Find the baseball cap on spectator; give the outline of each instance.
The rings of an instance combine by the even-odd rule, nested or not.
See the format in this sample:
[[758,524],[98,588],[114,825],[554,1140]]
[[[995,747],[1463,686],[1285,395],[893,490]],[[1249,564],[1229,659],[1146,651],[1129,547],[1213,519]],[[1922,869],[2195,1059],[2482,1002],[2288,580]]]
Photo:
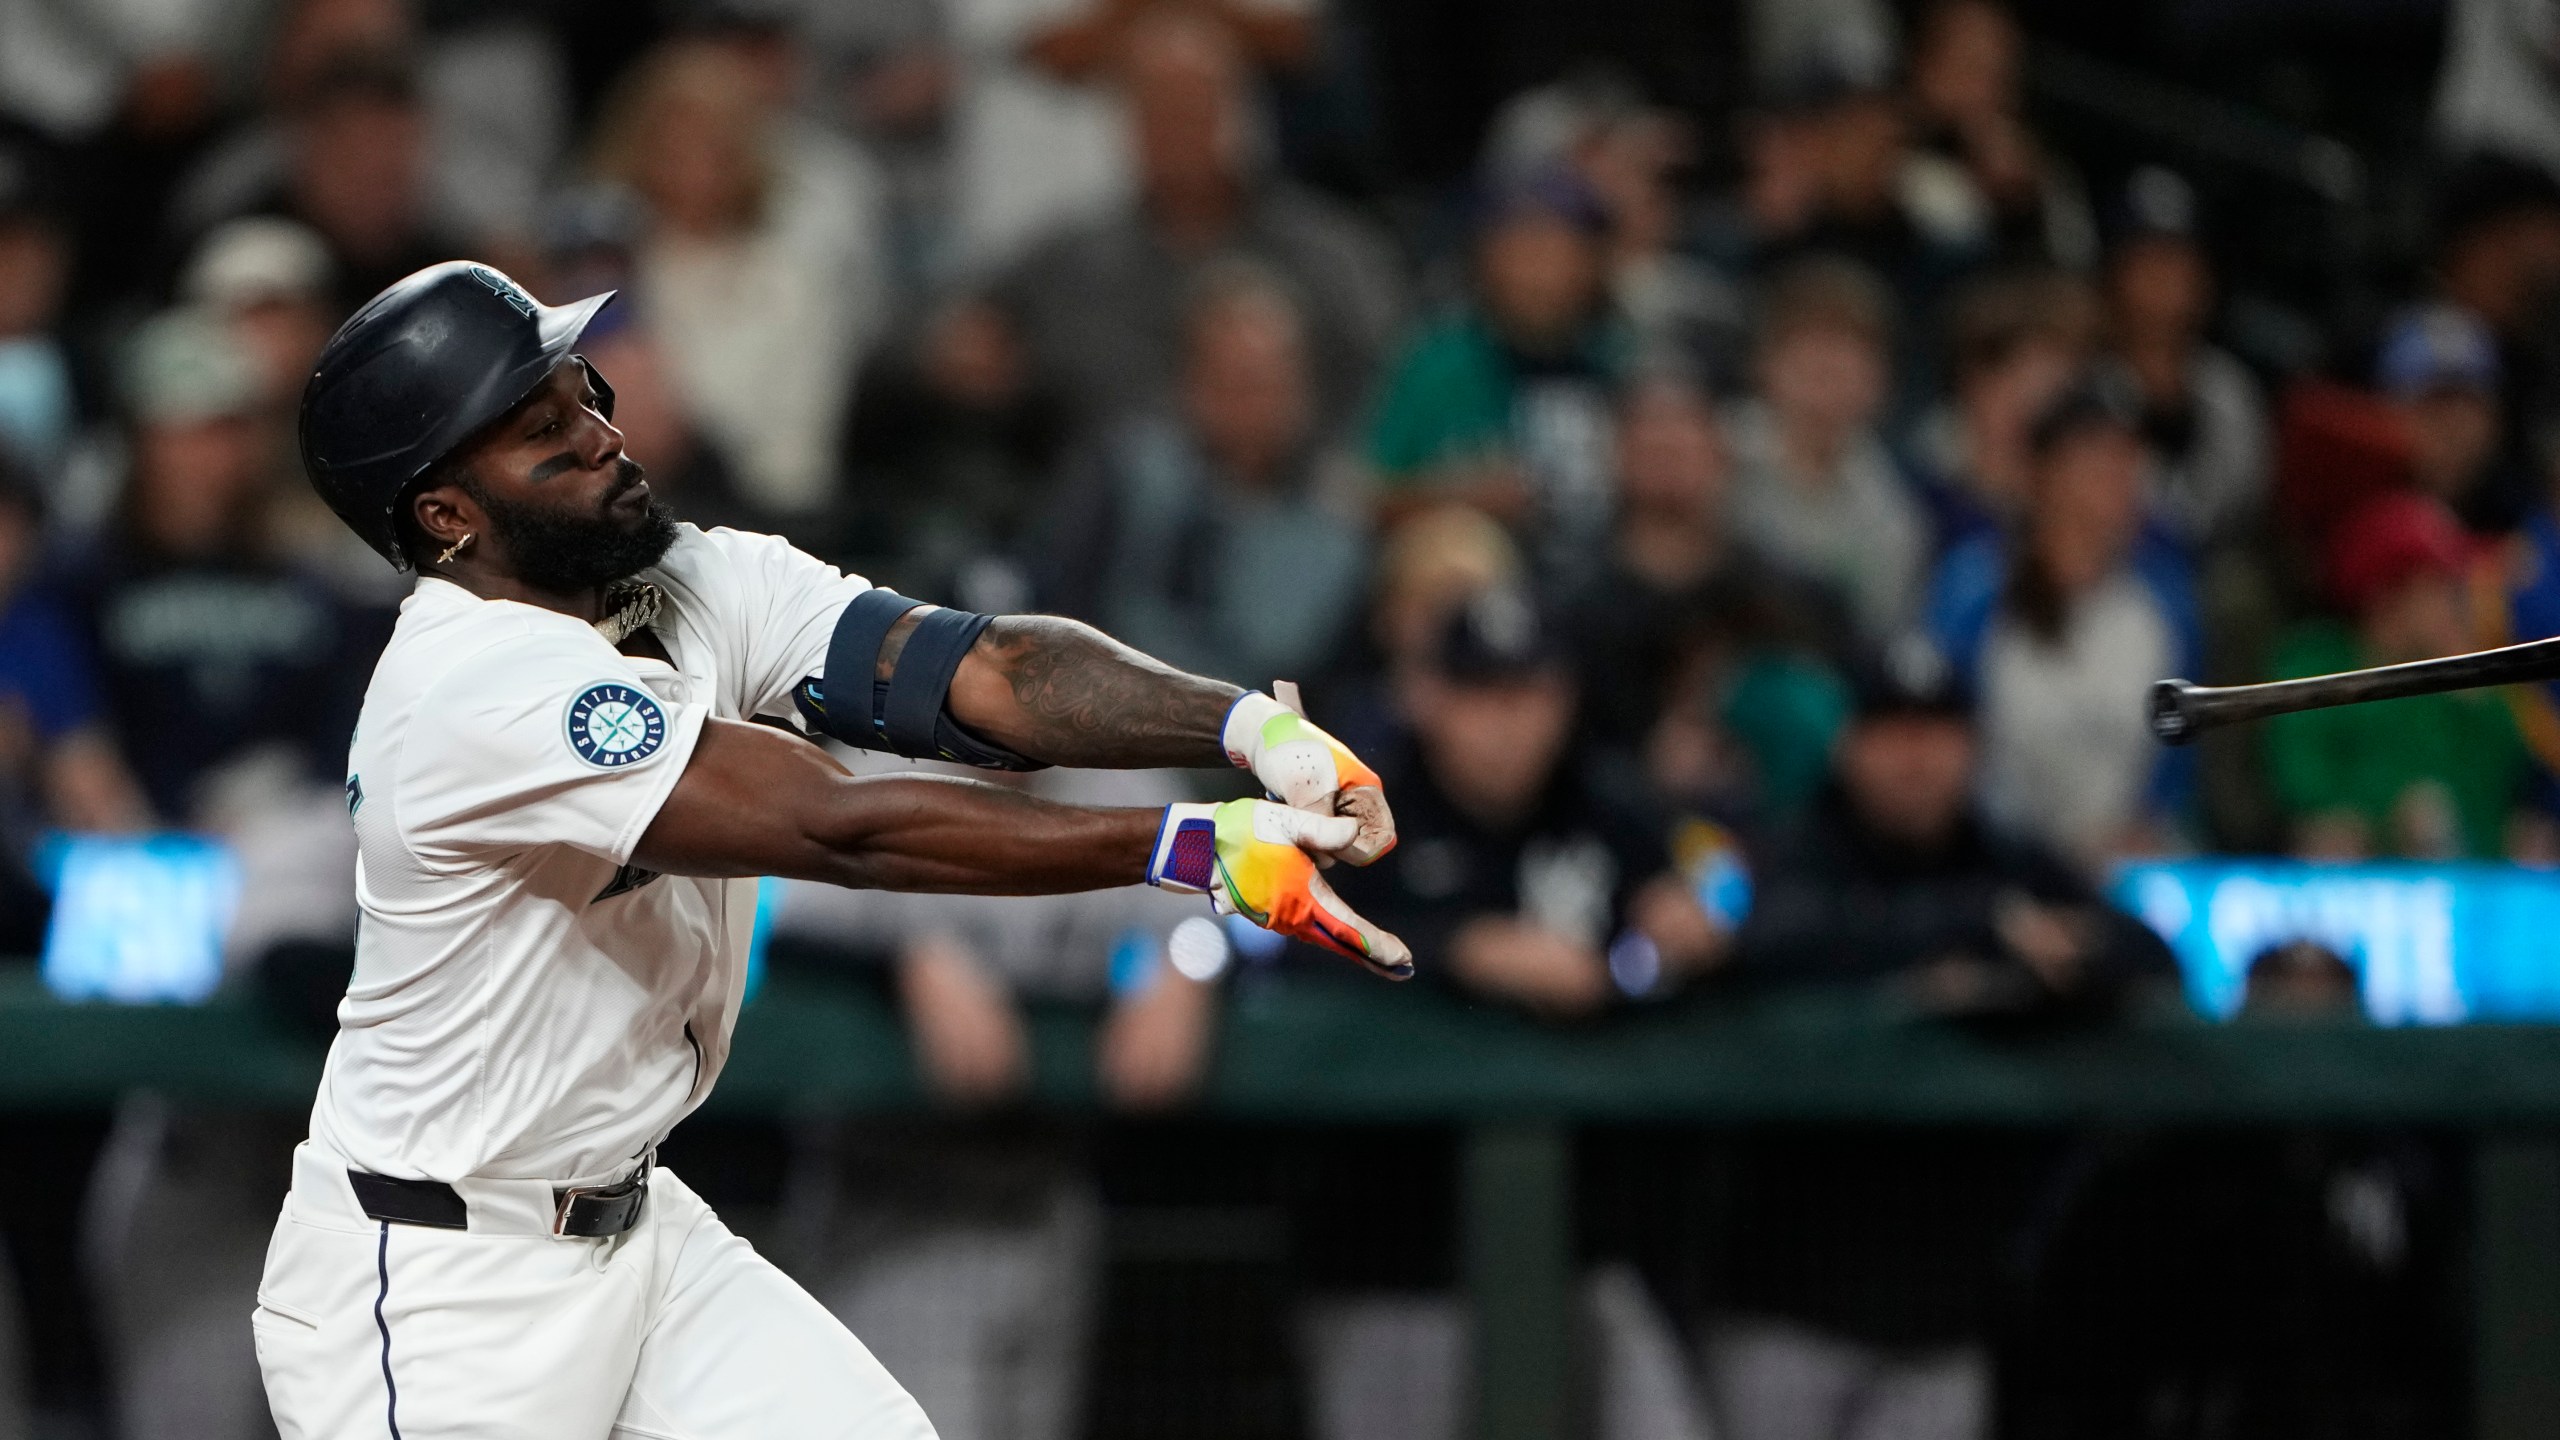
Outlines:
[[179,287],[181,298],[191,304],[236,311],[272,301],[301,301],[326,296],[330,285],[332,264],[326,243],[310,227],[282,217],[252,216],[230,220],[209,232],[194,250]]
[[2391,323],[2376,356],[2375,379],[2376,387],[2402,400],[2443,390],[2497,391],[2502,375],[2495,340],[2485,323],[2465,309],[2448,304],[2430,304],[2405,311]]
[[200,308],[184,308],[163,313],[141,326],[127,347],[121,374],[123,398],[133,419],[140,424],[180,424],[250,414],[257,408],[260,390],[256,364],[241,348],[219,316]]
[[2335,598],[2351,614],[2360,614],[2407,581],[2421,575],[2460,575],[2466,571],[2474,555],[2473,542],[2452,511],[2434,497],[2411,491],[2395,491],[2374,497],[2352,512],[2331,535],[2326,554],[2327,577]]
[[1523,90],[1504,102],[1488,123],[1482,161],[1488,173],[1504,177],[1531,174],[1570,163],[1578,147],[1601,129],[1642,115],[1646,109],[1642,90],[1633,78],[1612,67],[1585,65],[1552,82]]
[[1862,720],[1898,717],[1970,718],[1973,699],[1956,667],[1928,636],[1912,631],[1859,655],[1850,670],[1855,719]]
[[1555,670],[1564,659],[1560,638],[1533,593],[1524,586],[1504,585],[1482,589],[1456,608],[1444,624],[1435,653],[1436,668],[1445,680],[1456,685],[1493,687],[1526,682]]
[[2085,374],[2054,397],[2035,418],[2028,434],[2032,454],[2042,459],[2066,441],[2094,429],[2111,429],[2139,436],[2142,432],[2142,405],[2131,384],[2113,372],[2101,371]]

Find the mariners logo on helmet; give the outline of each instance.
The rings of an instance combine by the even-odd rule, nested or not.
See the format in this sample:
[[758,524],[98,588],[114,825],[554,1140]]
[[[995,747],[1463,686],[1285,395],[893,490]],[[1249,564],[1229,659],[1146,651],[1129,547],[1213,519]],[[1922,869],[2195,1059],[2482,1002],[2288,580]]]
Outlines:
[[538,308],[532,297],[513,281],[490,267],[472,264],[468,270],[469,274],[503,300],[519,314],[527,318],[534,318]]
[[635,687],[621,682],[599,682],[586,688],[571,701],[566,714],[567,741],[582,760],[601,769],[619,769],[641,762],[657,752],[667,736],[664,712],[653,698]]

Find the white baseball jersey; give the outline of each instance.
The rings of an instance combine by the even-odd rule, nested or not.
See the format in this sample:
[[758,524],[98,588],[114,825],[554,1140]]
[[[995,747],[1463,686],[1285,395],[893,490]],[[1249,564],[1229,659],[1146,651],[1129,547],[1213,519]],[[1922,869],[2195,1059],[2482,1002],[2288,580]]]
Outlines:
[[661,876],[632,866],[632,852],[689,759],[705,720],[791,715],[791,688],[820,671],[839,611],[866,586],[774,538],[686,525],[661,563],[645,574],[666,596],[654,628],[673,663],[621,654],[585,621],[530,605],[482,599],[440,578],[419,582],[373,675],[352,745],[346,789],[358,843],[359,935],[355,968],[312,1118],[314,1142],[363,1171],[414,1179],[537,1179],[569,1184],[618,1172],[666,1134],[709,1090],[723,1065],[739,1007],[756,882]]

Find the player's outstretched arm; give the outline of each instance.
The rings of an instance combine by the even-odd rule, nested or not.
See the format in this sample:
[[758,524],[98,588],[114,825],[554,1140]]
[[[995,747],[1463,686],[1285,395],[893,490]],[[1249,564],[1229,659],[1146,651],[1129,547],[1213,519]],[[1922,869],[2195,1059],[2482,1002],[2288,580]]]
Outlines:
[[1316,858],[1351,847],[1362,823],[1351,816],[1321,816],[1266,801],[1128,809],[1062,805],[975,781],[921,776],[854,777],[816,747],[766,726],[708,719],[685,768],[634,849],[634,863],[670,873],[731,877],[767,874],[865,888],[1000,894],[1057,893],[1145,882],[1209,895],[1218,910],[1350,956],[1395,979],[1412,974],[1410,951],[1344,905],[1318,875]]
[[1334,738],[1266,695],[1174,669],[1083,623],[1055,616],[998,616],[987,626],[953,674],[946,704],[953,721],[1017,753],[1051,764],[1101,768],[1206,767],[1229,762],[1252,772],[1273,796],[1300,809],[1353,816],[1359,823],[1355,838],[1334,856],[1365,865],[1394,847],[1396,830],[1377,775]]
[[1276,697],[1174,669],[1072,619],[1033,615],[990,616],[932,606],[875,588],[856,593],[836,617],[821,671],[793,688],[794,709],[807,728],[859,748],[1014,770],[1053,765],[1099,768],[1208,767],[1222,759],[1252,772],[1272,797],[1313,814],[1356,819],[1352,841],[1329,856],[1365,865],[1394,846],[1394,825],[1377,775],[1342,745]]
[[1213,767],[1227,762],[1222,730],[1242,688],[1174,669],[1080,622],[1056,616],[1006,615],[994,619],[955,672],[947,702],[954,721],[1002,746],[1050,764],[1090,768]]
[[634,863],[667,873],[728,877],[772,875],[862,888],[1004,894],[1062,893],[1144,881],[1161,823],[1161,811],[1062,805],[982,782],[931,775],[854,777],[820,748],[769,726],[708,719],[687,765],[634,851]]

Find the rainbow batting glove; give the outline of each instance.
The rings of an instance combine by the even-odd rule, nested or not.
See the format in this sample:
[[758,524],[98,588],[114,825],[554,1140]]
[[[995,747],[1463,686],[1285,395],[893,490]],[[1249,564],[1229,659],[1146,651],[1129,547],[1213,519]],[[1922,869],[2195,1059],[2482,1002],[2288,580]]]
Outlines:
[[1277,699],[1259,692],[1246,692],[1232,705],[1221,736],[1231,762],[1253,774],[1270,796],[1291,807],[1319,815],[1351,817],[1358,823],[1350,844],[1336,848],[1318,847],[1323,856],[1365,866],[1394,848],[1397,840],[1394,821],[1377,774],[1332,736]]
[[1415,973],[1411,953],[1400,939],[1363,919],[1345,905],[1319,874],[1316,856],[1342,851],[1355,840],[1360,822],[1352,816],[1321,816],[1267,801],[1242,799],[1219,804],[1176,804],[1167,808],[1147,875],[1149,883],[1172,890],[1208,894],[1217,914],[1239,914],[1265,929],[1341,952],[1390,979],[1405,980]]

